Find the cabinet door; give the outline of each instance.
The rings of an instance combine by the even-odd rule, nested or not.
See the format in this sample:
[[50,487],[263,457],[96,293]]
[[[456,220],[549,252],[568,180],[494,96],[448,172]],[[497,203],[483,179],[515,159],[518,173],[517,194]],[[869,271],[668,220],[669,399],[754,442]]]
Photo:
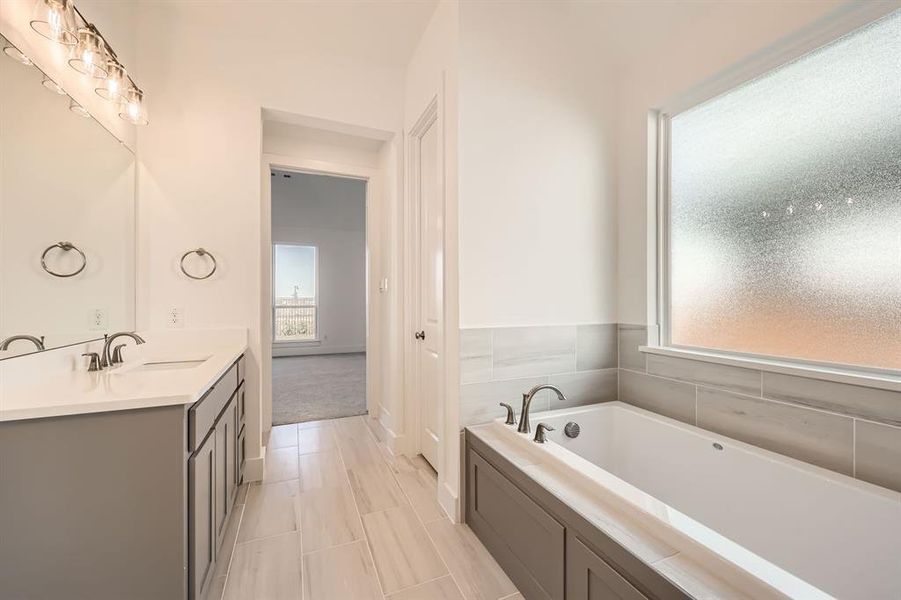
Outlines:
[[243,427],[238,435],[237,444],[236,473],[236,481],[239,486],[243,483],[244,471],[246,459],[246,429]]
[[237,489],[237,451],[238,429],[238,398],[236,397],[226,411],[226,415],[223,418],[228,420],[226,440],[226,451],[225,472],[224,474],[226,481],[227,512],[231,512]]
[[578,537],[568,532],[566,543],[566,576],[567,600],[648,600],[645,596],[636,589],[600,557],[581,542]]
[[564,565],[565,529],[561,524],[476,452],[470,449],[469,458],[467,522],[525,597],[539,600],[564,600]]
[[234,397],[226,406],[215,426],[214,432],[216,451],[215,474],[214,480],[215,520],[215,536],[217,548],[223,537],[226,528],[227,520],[230,510],[230,497],[229,493],[233,479],[229,470],[229,464],[234,465],[229,460],[230,439],[234,433],[234,419],[229,417],[233,414],[233,407]]
[[215,473],[216,465],[215,436],[210,434],[188,461],[189,495],[189,596],[191,600],[200,600],[212,575],[215,556],[215,505]]

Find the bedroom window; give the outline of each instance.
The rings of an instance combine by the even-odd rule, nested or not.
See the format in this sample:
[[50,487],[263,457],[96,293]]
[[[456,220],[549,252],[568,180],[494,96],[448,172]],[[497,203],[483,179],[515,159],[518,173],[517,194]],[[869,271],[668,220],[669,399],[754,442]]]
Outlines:
[[316,341],[318,337],[318,298],[317,294],[318,268],[318,249],[314,246],[287,244],[273,244],[273,342],[303,342]]
[[891,370],[901,369],[901,60],[901,10],[705,102],[673,114],[660,115],[661,186],[662,342],[664,346]]

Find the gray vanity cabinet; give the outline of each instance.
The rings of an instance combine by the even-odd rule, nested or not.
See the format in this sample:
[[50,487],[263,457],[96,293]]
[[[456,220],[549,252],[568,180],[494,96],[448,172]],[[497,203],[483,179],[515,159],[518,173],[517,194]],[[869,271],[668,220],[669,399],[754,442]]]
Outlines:
[[217,548],[221,543],[226,529],[227,519],[230,514],[236,488],[235,481],[235,453],[237,440],[236,429],[236,404],[234,396],[225,407],[215,427],[216,464],[215,489],[216,493],[215,512],[216,534]]
[[568,533],[566,541],[566,576],[567,600],[647,600],[647,598],[614,570],[611,566],[592,551],[574,533]]
[[200,598],[212,575],[215,557],[216,535],[215,519],[216,509],[215,499],[216,469],[216,442],[215,435],[209,435],[194,454],[188,459],[188,485],[189,527],[188,537],[190,566],[189,571],[190,598]]

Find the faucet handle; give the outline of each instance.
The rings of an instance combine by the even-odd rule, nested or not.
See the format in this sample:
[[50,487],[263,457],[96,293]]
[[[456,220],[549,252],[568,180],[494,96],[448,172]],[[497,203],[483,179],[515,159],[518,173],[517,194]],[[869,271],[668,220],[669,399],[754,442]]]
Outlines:
[[516,425],[516,422],[513,407],[509,404],[502,402],[498,405],[506,408],[507,414],[505,424],[508,425]]
[[127,344],[119,344],[114,347],[111,362],[112,365],[120,364],[124,362],[122,350]]
[[90,357],[90,361],[88,369],[89,372],[101,371],[102,369],[100,358],[99,354],[95,352],[83,353],[82,356],[86,356]]
[[547,440],[546,432],[550,431],[554,431],[554,428],[544,423],[539,423],[536,428],[536,433],[533,441],[537,443],[545,443]]

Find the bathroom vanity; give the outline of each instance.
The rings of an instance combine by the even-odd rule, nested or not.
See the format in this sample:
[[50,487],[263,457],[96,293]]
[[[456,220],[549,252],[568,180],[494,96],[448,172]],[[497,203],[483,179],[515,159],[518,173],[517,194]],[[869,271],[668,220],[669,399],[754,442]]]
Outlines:
[[213,349],[195,360],[174,361],[143,359],[98,373],[74,372],[28,390],[4,391],[0,413],[0,597],[33,600],[153,600],[202,599],[209,584],[243,475],[245,459],[245,346],[244,342]]

